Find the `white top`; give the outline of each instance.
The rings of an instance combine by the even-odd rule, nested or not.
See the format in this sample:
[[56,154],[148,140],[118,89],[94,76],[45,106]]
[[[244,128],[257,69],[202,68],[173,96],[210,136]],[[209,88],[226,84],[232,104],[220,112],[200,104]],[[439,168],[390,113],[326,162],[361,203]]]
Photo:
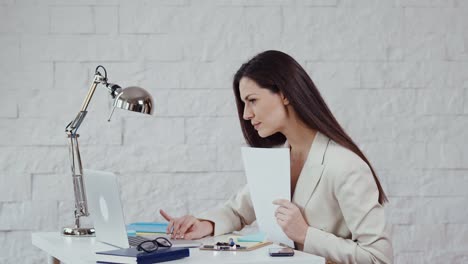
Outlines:
[[[80,238],[74,237],[64,237],[58,232],[41,232],[32,234],[32,244],[59,260],[68,264],[88,264],[95,263],[95,252],[115,249],[116,248],[99,242],[93,237],[84,237]],[[273,247],[280,247],[277,245],[270,245],[252,251],[246,252],[209,251],[196,248],[190,248],[190,257],[170,262],[174,264],[185,263],[195,263],[199,264],[222,263],[233,264],[250,263],[273,263],[322,264],[326,263],[324,258],[309,254],[299,251],[295,251],[294,257],[270,257],[268,254],[268,248]],[[214,244],[217,238],[208,237],[199,241],[209,244]]]

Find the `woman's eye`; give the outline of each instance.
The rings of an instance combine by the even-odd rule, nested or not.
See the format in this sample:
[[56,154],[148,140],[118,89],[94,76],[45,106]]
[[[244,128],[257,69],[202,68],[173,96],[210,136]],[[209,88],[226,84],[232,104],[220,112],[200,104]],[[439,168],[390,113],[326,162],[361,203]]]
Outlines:
[[251,103],[255,103],[257,99],[249,99],[248,101]]

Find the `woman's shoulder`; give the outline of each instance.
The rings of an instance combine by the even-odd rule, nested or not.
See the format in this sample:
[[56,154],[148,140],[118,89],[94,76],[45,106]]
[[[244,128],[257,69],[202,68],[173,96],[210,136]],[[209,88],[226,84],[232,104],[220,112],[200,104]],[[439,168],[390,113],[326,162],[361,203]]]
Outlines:
[[349,149],[339,144],[332,140],[331,139],[324,157],[324,165],[333,170],[333,171],[342,172],[340,173],[352,171],[359,169],[362,170],[362,169],[371,171],[368,164],[358,155]]

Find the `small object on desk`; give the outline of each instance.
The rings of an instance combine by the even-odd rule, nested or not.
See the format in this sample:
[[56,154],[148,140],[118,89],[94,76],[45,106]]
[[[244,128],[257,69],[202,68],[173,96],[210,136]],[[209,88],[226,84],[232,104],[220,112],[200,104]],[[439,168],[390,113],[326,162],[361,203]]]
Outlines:
[[230,250],[233,249],[229,246],[218,246],[217,248],[220,250]]
[[264,242],[247,242],[235,243],[235,238],[230,237],[232,238],[229,238],[229,242],[217,242],[216,244],[212,245],[204,245],[198,249],[202,250],[225,251],[250,251],[272,244],[272,242],[262,241]]
[[283,248],[269,248],[269,255],[273,257],[281,257],[294,256],[294,249],[287,247]]
[[135,248],[127,248],[123,249],[119,249],[107,251],[96,252],[96,263],[132,263],[141,264],[152,263],[156,263],[179,259],[189,257],[190,253],[188,248],[160,248],[153,252],[148,253],[139,251]]
[[203,245],[203,248],[209,249],[213,249],[216,247],[213,245]]

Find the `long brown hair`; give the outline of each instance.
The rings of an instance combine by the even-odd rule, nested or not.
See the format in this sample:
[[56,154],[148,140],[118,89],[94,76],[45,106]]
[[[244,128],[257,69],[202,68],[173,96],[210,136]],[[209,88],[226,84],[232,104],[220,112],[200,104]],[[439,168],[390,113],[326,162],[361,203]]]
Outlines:
[[297,113],[298,117],[309,127],[322,133],[337,143],[355,153],[363,160],[367,163],[371,170],[379,191],[379,203],[382,204],[389,201],[388,200],[373,168],[368,160],[359,148],[347,134],[334,117],[312,80],[299,63],[290,56],[282,52],[273,50],[269,50],[258,54],[247,62],[243,64],[234,76],[233,85],[240,123],[244,137],[249,145],[253,147],[274,147],[285,143],[286,139],[284,135],[279,133],[263,138],[259,136],[250,122],[243,119],[244,103],[240,97],[239,84],[242,77],[246,77],[254,81],[261,87],[276,93],[280,92],[288,99],[289,103]]

